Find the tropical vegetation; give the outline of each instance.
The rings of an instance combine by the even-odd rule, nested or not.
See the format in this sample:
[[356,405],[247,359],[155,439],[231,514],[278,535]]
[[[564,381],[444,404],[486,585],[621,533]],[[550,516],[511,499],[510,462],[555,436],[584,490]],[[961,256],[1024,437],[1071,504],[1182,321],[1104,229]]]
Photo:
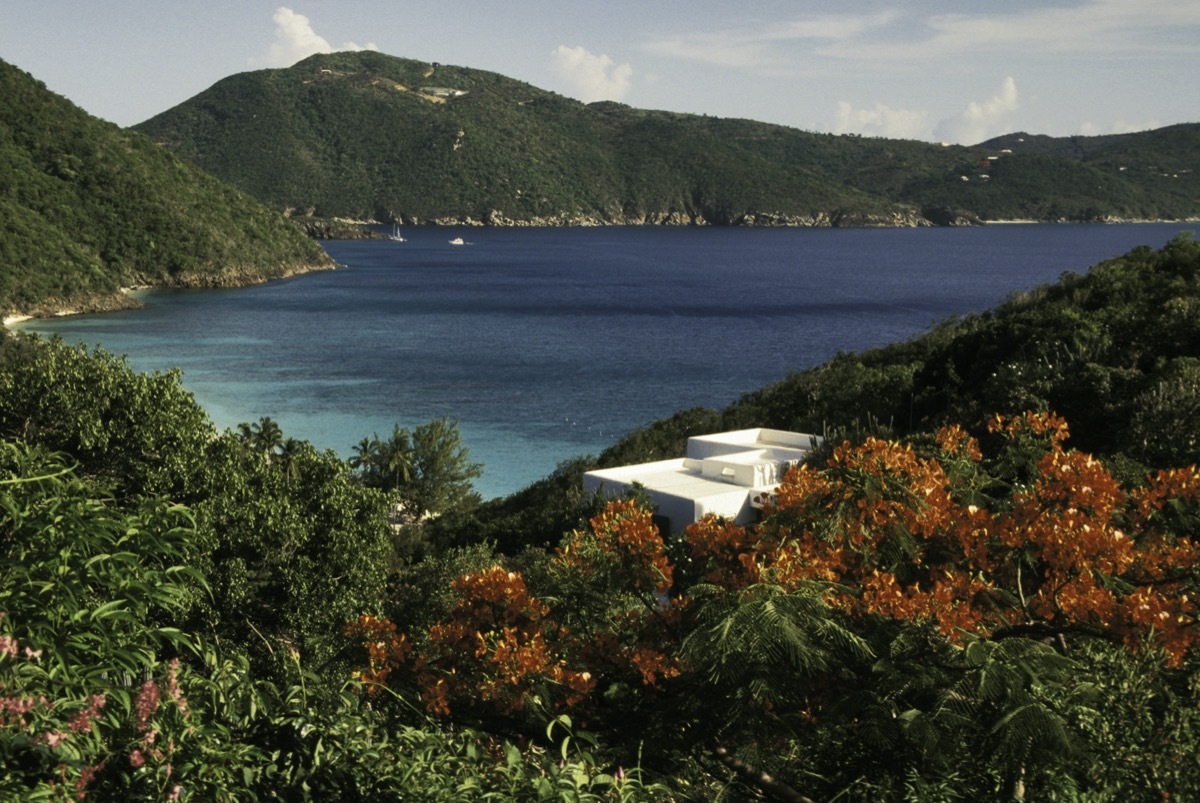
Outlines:
[[[1200,385],[1194,377],[1200,342],[1200,244],[1181,236],[1157,252],[1144,248],[899,345],[838,358],[747,396],[724,411],[689,410],[630,434],[597,461],[583,457],[510,499],[482,503],[469,485],[478,470],[449,419],[360,439],[348,461],[287,437],[270,417],[219,433],[173,374],[138,375],[111,354],[8,334],[0,342],[0,790],[5,799],[700,800],[1188,800],[1200,794],[1197,527],[1200,522]],[[659,532],[643,498],[604,500],[583,493],[576,479],[585,466],[677,455],[688,433],[752,424],[823,431],[828,443],[766,498],[762,520],[747,527],[707,518],[678,533]]]
[[48,314],[64,310],[105,309],[134,303],[120,289],[141,286],[234,286],[333,265],[324,252],[280,216],[243,193],[156,146],[142,136],[90,116],[19,69],[0,60],[0,221],[5,235],[0,239],[0,314]]

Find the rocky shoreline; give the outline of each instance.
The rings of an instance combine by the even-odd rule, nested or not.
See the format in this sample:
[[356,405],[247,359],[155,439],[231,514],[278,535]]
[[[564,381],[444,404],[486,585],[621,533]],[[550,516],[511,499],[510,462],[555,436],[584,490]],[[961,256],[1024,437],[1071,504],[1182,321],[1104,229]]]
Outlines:
[[[506,227],[551,228],[629,226],[657,226],[702,227],[715,226],[781,228],[904,228],[943,225],[965,225],[961,222],[940,223],[917,211],[898,211],[888,214],[835,211],[802,215],[774,212],[749,212],[730,217],[707,217],[703,214],[677,211],[644,213],[638,215],[579,213],[566,213],[515,219],[495,209],[479,216],[470,215],[422,217],[401,213],[382,216],[385,220],[361,220],[312,218],[296,215],[289,216],[293,223],[314,239],[382,239],[388,235],[368,228],[395,223],[407,227]],[[973,218],[973,225],[981,222]]]
[[110,295],[94,295],[65,300],[50,298],[31,308],[8,312],[3,319],[3,326],[7,328],[24,321],[42,318],[59,317],[71,315],[118,311],[122,309],[131,309],[141,306],[141,302],[131,294],[135,288],[123,288],[119,293]]
[[339,266],[331,258],[319,264],[286,264],[267,272],[257,269],[235,266],[210,274],[185,274],[165,280],[144,281],[134,276],[133,284],[113,293],[100,293],[66,299],[49,298],[30,308],[6,311],[2,323],[6,328],[24,321],[35,319],[107,312],[137,308],[143,305],[135,294],[140,290],[161,289],[230,289],[253,286],[318,271],[335,269]]
[[386,237],[383,233],[374,231],[366,227],[373,225],[380,225],[372,221],[353,221],[334,218],[302,217],[289,216],[289,218],[301,231],[314,240],[334,239],[341,240],[368,239],[382,239]]
[[461,227],[552,228],[626,226],[807,228],[919,228],[1051,223],[1092,223],[1099,224],[1200,222],[1200,217],[1177,220],[1155,219],[1128,219],[1111,216],[1089,220],[988,220],[969,212],[942,207],[917,211],[898,211],[888,214],[837,211],[800,215],[772,212],[749,212],[726,219],[711,219],[699,213],[676,212],[659,212],[636,215],[601,215],[589,213],[570,213],[514,219],[494,209],[482,215],[441,216],[426,218],[399,213],[384,221],[292,217],[293,222],[314,239],[382,239],[388,236],[369,227],[397,224],[407,227]]
[[560,213],[553,215],[514,219],[497,210],[491,210],[480,216],[467,215],[423,218],[401,214],[395,216],[398,223],[407,226],[546,227],[659,226],[704,227],[709,226],[813,228],[848,227],[923,227],[935,225],[917,211],[898,211],[886,214],[851,212],[837,210],[800,214],[764,211],[753,211],[731,215],[706,215],[702,212],[662,211],[633,214]]

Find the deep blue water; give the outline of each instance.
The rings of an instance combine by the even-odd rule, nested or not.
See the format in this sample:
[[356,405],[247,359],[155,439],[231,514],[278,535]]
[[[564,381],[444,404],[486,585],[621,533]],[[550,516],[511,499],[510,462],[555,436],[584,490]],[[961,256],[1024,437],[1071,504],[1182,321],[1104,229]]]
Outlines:
[[[21,327],[125,354],[139,371],[182,367],[185,383],[222,429],[270,415],[291,435],[346,455],[361,437],[446,416],[458,419],[466,444],[486,471],[476,486],[486,497],[512,492],[545,475],[564,459],[597,452],[631,429],[690,406],[723,407],[739,396],[831,356],[904,339],[952,315],[987,309],[1009,296],[1145,244],[1158,248],[1188,225],[1144,224],[1108,226],[999,226],[963,229],[418,229],[407,232],[408,242],[327,242],[326,249],[345,268],[237,291],[150,291],[144,309],[32,322]],[[453,247],[447,240],[461,234],[468,245]]]

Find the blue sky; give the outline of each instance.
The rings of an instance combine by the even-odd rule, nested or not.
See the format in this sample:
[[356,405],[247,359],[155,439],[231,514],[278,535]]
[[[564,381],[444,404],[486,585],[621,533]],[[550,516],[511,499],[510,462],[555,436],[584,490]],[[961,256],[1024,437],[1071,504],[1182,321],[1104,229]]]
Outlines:
[[845,0],[839,4],[804,0],[731,3],[726,0],[608,0],[604,2],[475,0],[411,3],[400,0],[204,0],[4,0],[0,13],[0,58],[29,72],[91,113],[122,125],[131,125],[178,104],[229,74],[290,64],[316,51],[370,48],[392,55],[492,70],[583,101],[613,99],[638,107],[762,120],[809,130],[972,144],[1013,130],[1055,135],[1120,133],[1200,120],[1200,0],[1010,0],[994,3]]

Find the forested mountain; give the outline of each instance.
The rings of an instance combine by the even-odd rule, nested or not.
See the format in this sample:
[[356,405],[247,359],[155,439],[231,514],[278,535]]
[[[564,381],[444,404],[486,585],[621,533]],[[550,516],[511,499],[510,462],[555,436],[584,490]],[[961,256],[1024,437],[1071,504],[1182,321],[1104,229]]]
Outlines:
[[4,233],[0,241],[0,312],[28,314],[66,309],[103,308],[122,304],[119,288],[136,285],[209,286],[242,284],[332,265],[326,254],[283,218],[249,196],[158,147],[143,136],[92,117],[16,67],[0,62],[0,217]]
[[290,68],[230,76],[195,98],[136,127],[171,150],[279,208],[298,213],[417,223],[464,220],[686,222],[698,218],[731,223],[754,209],[810,220],[833,213],[890,217],[905,212],[895,204],[844,188],[808,171],[759,158],[706,133],[676,125],[669,117],[598,109],[489,72],[404,60],[375,53],[345,53],[311,57]]
[[811,133],[770,124],[637,109],[609,101],[586,105],[491,72],[406,60],[372,52],[315,55],[287,69],[258,71],[227,77],[199,95],[135,127],[167,148],[278,208],[293,214],[415,223],[701,223],[747,225],[912,225],[1004,219],[1075,220],[1200,217],[1200,126],[1190,125],[1116,138],[1075,138],[1075,147],[1012,148],[1007,141],[970,147]]

